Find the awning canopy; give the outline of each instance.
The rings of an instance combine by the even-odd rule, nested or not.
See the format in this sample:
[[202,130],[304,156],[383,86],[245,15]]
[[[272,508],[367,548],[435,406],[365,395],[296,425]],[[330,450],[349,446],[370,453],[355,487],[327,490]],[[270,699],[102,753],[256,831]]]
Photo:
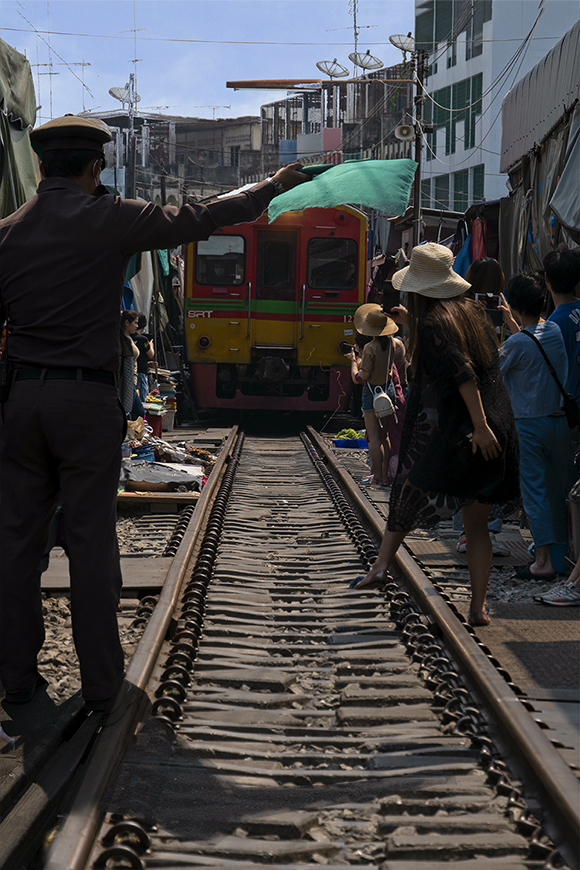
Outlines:
[[502,105],[502,130],[500,172],[507,172],[526,154],[544,139],[580,97],[580,21],[573,26],[550,52],[524,76],[505,98]]

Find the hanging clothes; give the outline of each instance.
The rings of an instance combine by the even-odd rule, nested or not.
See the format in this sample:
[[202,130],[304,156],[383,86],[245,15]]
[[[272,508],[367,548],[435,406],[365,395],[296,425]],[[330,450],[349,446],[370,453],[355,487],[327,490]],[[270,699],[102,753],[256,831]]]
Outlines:
[[473,220],[471,232],[472,236],[472,260],[475,260],[483,258],[487,256],[487,225],[485,219],[481,217],[478,217]]
[[455,258],[453,266],[453,270],[462,277],[464,277],[472,261],[471,245],[472,239],[471,234],[468,234],[459,252]]

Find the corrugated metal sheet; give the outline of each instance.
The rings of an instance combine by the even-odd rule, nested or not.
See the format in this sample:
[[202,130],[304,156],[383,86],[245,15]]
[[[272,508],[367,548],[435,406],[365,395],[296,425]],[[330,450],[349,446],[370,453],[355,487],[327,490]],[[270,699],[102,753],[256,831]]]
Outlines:
[[501,172],[506,172],[545,136],[580,95],[580,20],[565,35],[555,47],[509,92],[502,104]]

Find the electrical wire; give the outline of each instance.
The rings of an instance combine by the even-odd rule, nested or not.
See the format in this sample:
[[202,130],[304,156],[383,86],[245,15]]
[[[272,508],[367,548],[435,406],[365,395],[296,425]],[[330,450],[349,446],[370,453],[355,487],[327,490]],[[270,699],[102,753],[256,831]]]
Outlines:
[[[235,40],[197,39],[166,37],[148,37],[140,36],[139,41],[163,42],[193,44],[256,45],[303,46],[351,46],[352,42],[332,42],[326,41],[306,42]],[[48,34],[55,36],[68,36],[81,38],[102,39],[133,40],[133,36],[79,33],[74,32],[37,30],[31,24],[32,29],[0,26],[0,31],[27,33]],[[516,37],[504,39],[481,40],[486,43],[519,41]],[[535,37],[535,39],[550,40],[561,40],[561,35],[553,36]],[[391,42],[369,42],[368,45],[379,46],[392,46]]]
[[[55,31],[43,31],[37,30],[33,24],[27,19],[23,13],[17,10],[19,15],[29,24],[35,34],[38,35],[48,48],[50,58],[50,51],[58,57],[74,76],[88,92],[94,100],[94,95],[81,79],[72,69],[68,63],[64,59],[54,48],[49,41],[45,40],[41,34],[46,33],[50,35],[54,35]],[[11,29],[9,28],[0,28],[0,30],[5,29]],[[22,32],[32,32],[23,30]],[[22,6],[19,2],[18,6]]]

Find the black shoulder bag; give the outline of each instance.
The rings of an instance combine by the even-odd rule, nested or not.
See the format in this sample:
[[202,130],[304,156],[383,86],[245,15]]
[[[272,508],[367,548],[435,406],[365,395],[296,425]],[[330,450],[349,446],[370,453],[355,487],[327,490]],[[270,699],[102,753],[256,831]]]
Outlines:
[[567,419],[569,427],[572,429],[580,425],[580,409],[574,396],[566,392],[560,381],[550,360],[538,339],[533,335],[525,330],[521,332],[525,334],[535,342],[540,350],[547,364],[548,368],[556,383],[563,397],[563,409]]

